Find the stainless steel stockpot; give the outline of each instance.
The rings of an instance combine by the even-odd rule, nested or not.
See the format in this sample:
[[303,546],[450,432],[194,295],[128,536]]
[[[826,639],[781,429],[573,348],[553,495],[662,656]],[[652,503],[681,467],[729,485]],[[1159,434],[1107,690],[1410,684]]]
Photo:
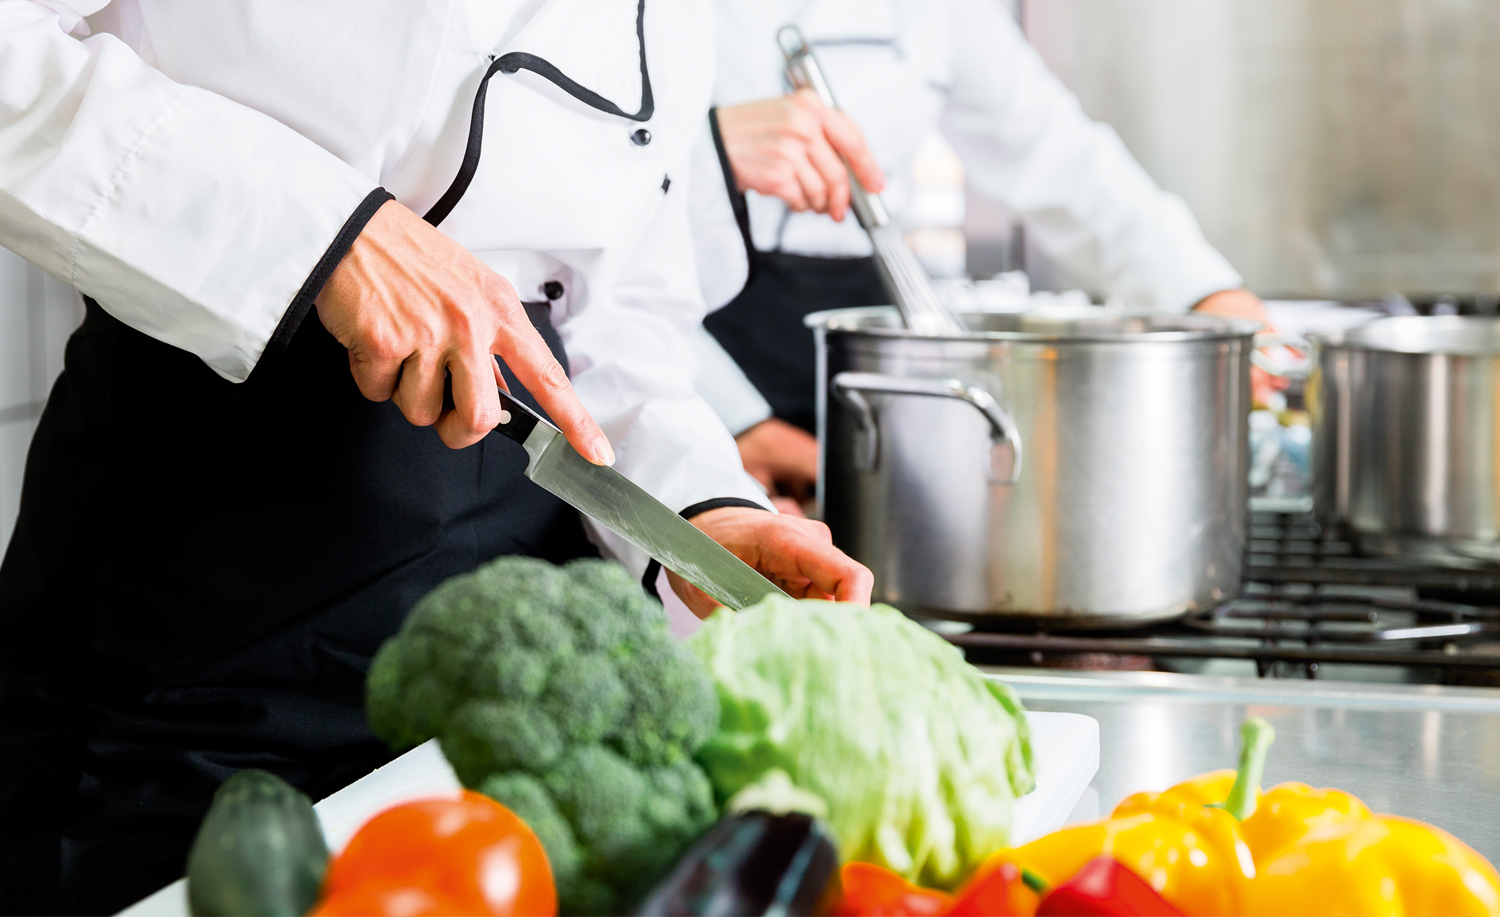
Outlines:
[[1411,556],[1466,565],[1500,562],[1500,319],[1452,316],[1384,318],[1343,332],[1312,336],[1316,357],[1306,393],[1313,422],[1313,492],[1317,513],[1324,522],[1344,526],[1362,553]]
[[1167,619],[1226,600],[1238,591],[1246,524],[1249,372],[1255,324],[1194,316],[1148,318],[965,314],[971,334],[950,339],[912,336],[888,306],[816,313],[806,320],[817,336],[819,360],[820,508],[837,544],[876,573],[875,598],[912,613],[971,620],[1044,619],[1049,626],[1127,626]]

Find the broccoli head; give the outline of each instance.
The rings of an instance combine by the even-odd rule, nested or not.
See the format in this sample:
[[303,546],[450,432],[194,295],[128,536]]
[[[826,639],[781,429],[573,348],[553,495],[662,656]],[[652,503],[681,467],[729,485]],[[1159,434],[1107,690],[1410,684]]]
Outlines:
[[670,639],[661,610],[620,564],[582,559],[560,567],[533,558],[505,557],[442,584],[417,603],[399,634],[382,645],[367,678],[367,713],[373,731],[399,751],[436,736],[460,780],[508,806],[530,825],[549,854],[563,913],[619,913],[666,872],[679,853],[717,817],[710,781],[691,756],[716,732],[719,713],[717,695],[703,662]]

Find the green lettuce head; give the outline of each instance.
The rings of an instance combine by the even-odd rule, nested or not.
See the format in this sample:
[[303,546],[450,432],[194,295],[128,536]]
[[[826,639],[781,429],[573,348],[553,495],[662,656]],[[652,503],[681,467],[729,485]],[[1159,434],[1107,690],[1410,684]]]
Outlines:
[[1014,799],[1034,789],[1034,776],[1028,727],[1019,701],[1010,687],[982,676],[946,641],[887,606],[863,607],[774,597],[740,613],[718,612],[688,643],[707,664],[716,683],[721,707],[720,730],[696,753],[720,800],[811,794],[826,803],[827,817],[844,859],[880,863],[923,885],[952,888],[991,853],[1008,845]]

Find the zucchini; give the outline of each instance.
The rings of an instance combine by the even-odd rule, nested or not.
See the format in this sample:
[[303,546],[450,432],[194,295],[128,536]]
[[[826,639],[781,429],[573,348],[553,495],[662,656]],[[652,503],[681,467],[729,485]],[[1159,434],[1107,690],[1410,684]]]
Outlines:
[[777,815],[760,809],[727,815],[693,844],[667,875],[641,902],[635,913],[649,917],[759,917],[827,914],[840,900],[839,857],[824,824],[806,813],[796,812]]
[[197,917],[224,917],[229,914],[250,917],[300,917],[315,906],[329,859],[327,844],[308,797],[271,773],[254,769],[236,772],[218,789],[188,856],[187,885],[190,912]]

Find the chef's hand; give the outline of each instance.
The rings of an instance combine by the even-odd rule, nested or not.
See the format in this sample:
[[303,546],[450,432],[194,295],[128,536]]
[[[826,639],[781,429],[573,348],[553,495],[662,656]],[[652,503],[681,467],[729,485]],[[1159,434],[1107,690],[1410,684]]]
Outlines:
[[[1274,330],[1269,313],[1261,298],[1242,288],[1217,292],[1206,297],[1192,308],[1197,313],[1259,322],[1265,330]],[[1251,366],[1252,397],[1255,405],[1267,405],[1273,392],[1286,389],[1289,384],[1287,379],[1275,376],[1256,366]]]
[[[823,523],[741,507],[724,507],[699,514],[691,520],[693,524],[795,598],[831,599],[868,605],[873,585],[873,573],[833,546],[828,528]],[[698,617],[707,617],[717,606],[716,601],[671,572],[668,577],[674,591]]]
[[722,139],[739,191],[751,190],[780,198],[795,211],[813,210],[841,221],[849,205],[850,191],[848,172],[838,156],[842,155],[861,182],[869,191],[880,192],[886,181],[857,126],[843,113],[824,105],[813,90],[804,89],[785,96],[716,109]]
[[774,417],[752,426],[735,437],[745,470],[775,496],[789,497],[793,501],[804,501],[810,497],[816,484],[818,451],[817,439],[800,428]]
[[1267,330],[1272,328],[1270,316],[1263,301],[1256,295],[1245,289],[1233,289],[1216,292],[1206,297],[1193,307],[1193,311],[1200,313],[1260,322]]
[[[408,420],[418,426],[436,425],[441,439],[452,449],[477,443],[499,423],[501,408],[496,389],[506,385],[492,354],[499,354],[581,454],[597,464],[613,464],[611,444],[577,398],[564,371],[530,321],[511,284],[447,236],[395,201],[385,203],[361,232],[316,299],[319,318],[330,333],[348,349],[351,370],[361,392],[372,401],[393,400]],[[445,382],[451,376],[454,407],[444,409]]]

